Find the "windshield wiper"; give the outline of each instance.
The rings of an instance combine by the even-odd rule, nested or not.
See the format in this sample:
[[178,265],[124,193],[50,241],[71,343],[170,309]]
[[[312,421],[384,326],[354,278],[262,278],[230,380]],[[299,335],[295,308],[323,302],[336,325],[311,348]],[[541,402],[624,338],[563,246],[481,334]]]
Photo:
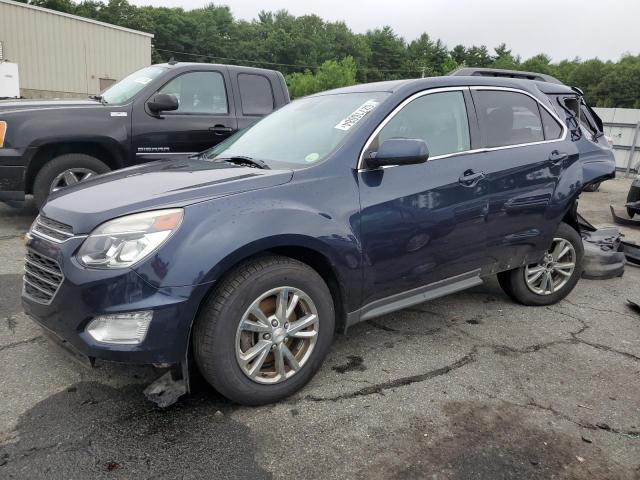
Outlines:
[[249,168],[271,169],[264,161],[246,156],[233,156],[231,157],[217,157],[212,160],[230,163],[237,165],[251,167]]

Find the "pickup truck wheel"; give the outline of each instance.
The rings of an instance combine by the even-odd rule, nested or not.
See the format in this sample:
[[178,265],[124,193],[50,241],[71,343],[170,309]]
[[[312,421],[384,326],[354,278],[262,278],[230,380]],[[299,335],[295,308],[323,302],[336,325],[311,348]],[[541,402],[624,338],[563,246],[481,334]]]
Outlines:
[[517,269],[499,273],[498,278],[500,284],[504,291],[514,300],[525,305],[537,306],[554,304],[566,297],[573,289],[582,275],[584,249],[581,237],[576,230],[567,224],[561,223],[555,235],[551,246],[539,263],[524,266]]
[[38,210],[44,205],[50,193],[54,192],[80,182],[97,175],[104,173],[109,172],[110,168],[104,163],[96,158],[85,154],[66,154],[55,158],[45,164],[38,173],[35,179],[33,189],[34,200]]
[[193,334],[194,357],[202,375],[221,394],[235,402],[247,405],[262,405],[280,400],[296,392],[308,382],[320,367],[329,349],[334,332],[335,316],[332,296],[326,284],[316,271],[296,260],[286,257],[269,255],[245,262],[228,275],[206,301],[195,323]]

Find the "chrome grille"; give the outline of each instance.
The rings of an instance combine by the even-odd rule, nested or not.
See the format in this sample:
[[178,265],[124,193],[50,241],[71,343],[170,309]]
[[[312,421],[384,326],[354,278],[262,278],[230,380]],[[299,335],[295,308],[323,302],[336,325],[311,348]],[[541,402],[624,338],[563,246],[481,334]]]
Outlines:
[[36,253],[32,250],[28,249],[25,258],[23,285],[23,290],[26,296],[39,303],[48,304],[52,301],[60,286],[64,278],[63,274],[58,263],[54,260]]
[[48,218],[40,214],[36,219],[32,227],[32,232],[57,242],[62,242],[72,237],[73,237],[73,230],[71,226],[64,224]]

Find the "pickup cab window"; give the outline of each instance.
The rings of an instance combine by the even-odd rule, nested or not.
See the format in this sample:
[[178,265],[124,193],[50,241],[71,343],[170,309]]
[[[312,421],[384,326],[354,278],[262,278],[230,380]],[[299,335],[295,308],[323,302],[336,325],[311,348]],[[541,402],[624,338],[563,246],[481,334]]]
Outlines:
[[265,115],[273,111],[274,107],[274,101],[272,88],[268,79],[262,75],[240,73],[237,77],[241,100],[242,110],[243,115]]
[[175,78],[160,89],[158,93],[174,95],[178,99],[179,105],[179,109],[171,113],[178,114],[224,114],[228,113],[228,107],[226,91],[223,77],[220,72],[211,71],[207,72],[202,71],[198,72],[192,72],[183,74]]

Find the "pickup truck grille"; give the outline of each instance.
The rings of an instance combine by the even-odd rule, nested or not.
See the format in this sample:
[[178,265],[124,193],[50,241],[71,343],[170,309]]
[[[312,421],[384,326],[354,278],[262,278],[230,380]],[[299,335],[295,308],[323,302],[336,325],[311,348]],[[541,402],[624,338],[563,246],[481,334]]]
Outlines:
[[38,234],[58,243],[62,242],[74,236],[72,226],[61,223],[43,216],[44,215],[39,215],[36,219],[32,227],[32,232]]
[[64,278],[62,271],[58,263],[54,260],[36,253],[32,250],[28,249],[25,258],[23,285],[23,290],[24,294],[34,301],[44,304],[48,304],[52,301],[60,286]]

